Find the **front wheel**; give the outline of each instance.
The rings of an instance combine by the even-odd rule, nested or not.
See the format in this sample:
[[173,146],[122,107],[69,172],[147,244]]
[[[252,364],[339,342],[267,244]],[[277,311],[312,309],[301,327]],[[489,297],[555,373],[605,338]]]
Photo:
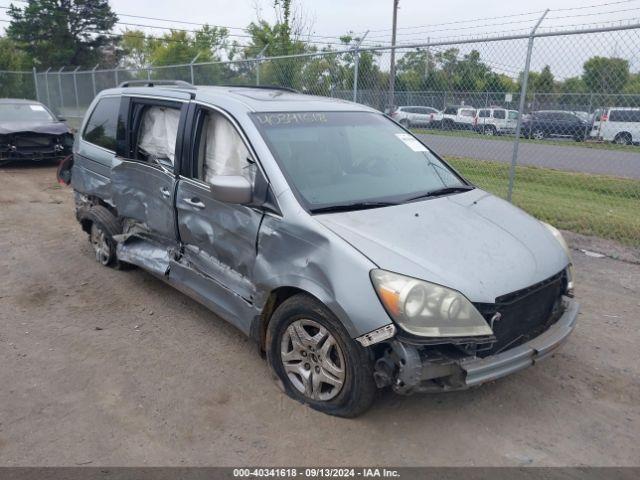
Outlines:
[[268,362],[286,394],[320,412],[342,417],[355,417],[365,412],[374,401],[376,390],[373,374],[372,362],[367,351],[349,336],[343,326],[327,308],[309,295],[299,294],[283,302],[275,311],[268,327],[266,345]]

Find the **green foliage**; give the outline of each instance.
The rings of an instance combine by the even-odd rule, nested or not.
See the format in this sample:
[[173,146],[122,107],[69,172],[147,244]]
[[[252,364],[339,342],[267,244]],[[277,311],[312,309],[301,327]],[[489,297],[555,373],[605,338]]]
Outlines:
[[20,44],[21,46],[40,68],[57,67],[64,65],[76,65],[83,66],[92,65],[102,61],[108,56],[108,49],[114,49],[114,39],[110,36],[99,32],[110,32],[117,21],[117,17],[111,9],[107,0],[29,0],[27,5],[21,8],[11,4],[7,14],[13,19],[7,30],[8,36]]
[[[32,75],[29,71],[32,65],[32,60],[20,46],[10,38],[0,37],[0,71],[9,71],[6,73],[0,73],[0,97],[7,97],[28,98],[33,96],[33,79]],[[27,73],[10,73],[11,71],[16,72],[23,71]]]
[[596,56],[586,61],[583,67],[583,78],[588,90],[594,93],[620,93],[623,89],[629,79],[629,61],[619,58],[611,58]]

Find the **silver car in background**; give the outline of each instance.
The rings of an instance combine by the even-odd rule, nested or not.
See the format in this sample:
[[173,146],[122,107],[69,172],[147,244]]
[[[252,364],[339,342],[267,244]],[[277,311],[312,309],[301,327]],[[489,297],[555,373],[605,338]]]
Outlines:
[[381,113],[358,104],[328,98],[303,95],[283,89],[243,87],[196,87],[180,82],[170,85],[128,83],[100,93],[93,103],[76,138],[71,176],[76,202],[76,216],[91,240],[97,261],[106,266],[138,265],[192,297],[257,341],[282,389],[291,397],[325,413],[347,417],[359,415],[371,405],[379,388],[390,388],[401,394],[464,389],[514,373],[548,356],[567,339],[576,324],[578,305],[574,300],[570,253],[559,231],[470,183],[413,135]]

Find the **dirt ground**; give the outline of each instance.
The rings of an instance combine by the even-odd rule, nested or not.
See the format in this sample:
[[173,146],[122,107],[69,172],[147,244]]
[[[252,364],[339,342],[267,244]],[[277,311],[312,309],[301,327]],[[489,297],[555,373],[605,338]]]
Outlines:
[[53,166],[0,169],[0,466],[33,465],[335,465],[599,465],[640,465],[640,265],[574,252],[578,297],[583,307],[576,331],[557,355],[535,367],[471,391],[403,398],[385,391],[370,412],[355,420],[332,418],[303,407],[283,395],[272,380],[268,368],[248,339],[192,300],[140,270],[122,272],[100,267],[94,260],[86,237],[74,220],[71,191],[56,184]]

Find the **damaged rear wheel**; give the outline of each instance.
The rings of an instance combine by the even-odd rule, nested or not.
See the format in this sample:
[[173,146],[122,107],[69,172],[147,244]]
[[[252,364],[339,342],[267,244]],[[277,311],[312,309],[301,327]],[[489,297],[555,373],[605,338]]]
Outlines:
[[328,414],[344,417],[354,417],[369,409],[375,397],[376,389],[373,376],[372,362],[367,351],[349,336],[343,326],[323,304],[308,295],[300,294],[285,301],[276,309],[270,322],[267,333],[267,357],[270,365],[287,394],[302,403],[308,404],[315,409]]
[[93,248],[96,260],[102,265],[122,269],[126,268],[128,264],[118,261],[116,253],[117,242],[113,238],[113,236],[121,233],[121,226],[116,217],[106,208],[100,205],[92,206],[86,216],[85,221],[89,223],[87,230],[89,234],[89,240]]

